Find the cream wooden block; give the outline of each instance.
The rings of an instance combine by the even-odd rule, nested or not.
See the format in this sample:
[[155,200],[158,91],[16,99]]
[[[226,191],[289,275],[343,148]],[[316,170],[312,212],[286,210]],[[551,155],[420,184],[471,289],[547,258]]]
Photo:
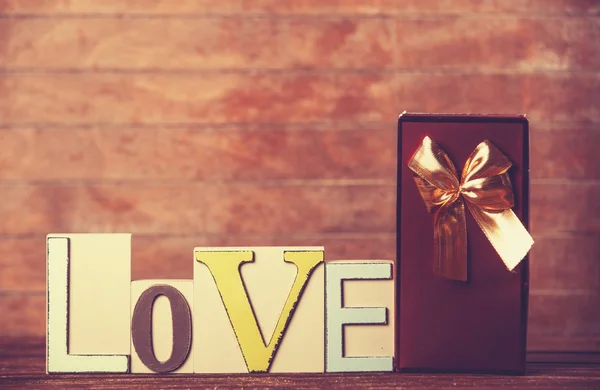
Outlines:
[[382,280],[348,280],[344,281],[343,297],[344,307],[385,307],[387,312],[387,324],[374,326],[344,326],[345,356],[394,356],[395,350],[395,279],[392,271],[392,279]]
[[[162,295],[156,298],[153,305],[151,322],[152,342],[155,358],[161,362],[167,361],[170,357],[173,349],[173,328],[172,307],[170,302],[166,296]],[[175,280],[159,279],[157,280],[139,280],[131,282],[131,314],[132,318],[138,300],[144,291],[153,286],[160,285],[165,285],[173,287],[179,291],[186,300],[193,314],[193,280]],[[131,349],[131,373],[155,373],[151,369],[146,366],[140,359],[136,350],[132,338]],[[186,360],[178,369],[171,371],[171,373],[193,373],[193,352],[191,349]]]
[[293,290],[296,279],[300,280],[297,266],[284,261],[284,254],[317,252],[321,260],[311,271],[299,297],[298,305],[291,313],[291,317],[268,370],[272,372],[324,372],[324,271],[322,261],[323,247],[230,247],[228,248],[195,248],[194,253],[194,373],[247,373],[249,370],[220,292],[209,267],[197,259],[201,259],[212,252],[250,252],[248,259],[254,260],[244,262],[238,269],[255,319],[249,321],[243,326],[258,329],[262,338],[260,349],[270,343],[284,308],[289,303],[288,298]]
[[326,266],[327,305],[326,309],[327,323],[327,372],[392,371],[395,341],[395,286],[392,261],[364,260],[366,261],[339,261],[329,262]]
[[47,238],[47,372],[127,372],[130,349],[130,319],[129,315],[131,266],[131,234],[50,234]]
[[324,358],[325,338],[324,281],[324,264],[320,264],[314,272],[295,310],[294,316],[287,328],[285,336],[280,345],[274,360],[269,371],[273,373],[306,372],[324,372],[325,368]]

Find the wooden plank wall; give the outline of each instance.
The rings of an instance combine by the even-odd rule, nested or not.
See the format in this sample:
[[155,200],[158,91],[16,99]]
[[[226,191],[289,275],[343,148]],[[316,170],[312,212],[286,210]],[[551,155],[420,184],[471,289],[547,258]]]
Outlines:
[[191,248],[204,245],[326,245],[328,258],[395,258],[395,127],[400,111],[528,113],[532,124],[532,232],[537,241],[532,258],[529,348],[533,350],[600,351],[600,4],[594,0],[512,0],[508,1],[416,0],[177,0],[0,0],[0,317],[0,336],[44,336],[45,234],[52,232],[133,232],[133,278],[192,278]]

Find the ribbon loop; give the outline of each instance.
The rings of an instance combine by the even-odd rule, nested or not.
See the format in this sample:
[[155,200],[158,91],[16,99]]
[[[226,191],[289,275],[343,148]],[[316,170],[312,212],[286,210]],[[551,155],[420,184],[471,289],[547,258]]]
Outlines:
[[491,212],[500,212],[506,209],[511,209],[514,205],[514,196],[508,175],[505,172],[504,174],[483,179],[475,179],[463,185],[461,193],[467,201],[476,205],[486,211]]
[[484,178],[488,178],[506,173],[512,164],[508,158],[496,147],[490,142],[490,141],[486,140],[478,145],[468,158],[465,164],[462,174],[461,182],[466,183],[472,180]]
[[409,163],[409,167],[424,180],[438,189],[442,191],[457,191],[460,185],[456,169],[449,157],[441,147],[427,136],[423,141],[421,147],[416,151],[414,156]]
[[428,210],[434,214],[434,271],[437,275],[451,279],[467,281],[467,238],[465,208],[465,203],[476,221],[509,270],[513,269],[525,256],[533,244],[533,240],[521,222],[511,209],[514,205],[514,196],[508,173],[512,163],[500,150],[487,140],[479,144],[468,158],[459,181],[455,166],[442,148],[427,135],[407,165],[415,174],[414,180]]

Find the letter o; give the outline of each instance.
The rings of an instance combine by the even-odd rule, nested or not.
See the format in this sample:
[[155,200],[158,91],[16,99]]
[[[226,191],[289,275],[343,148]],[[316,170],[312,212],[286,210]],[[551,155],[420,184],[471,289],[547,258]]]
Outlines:
[[[180,291],[170,285],[155,285],[150,287],[142,293],[134,309],[132,320],[132,334],[133,344],[140,360],[151,370],[157,373],[164,373],[173,371],[180,367],[188,357],[191,346],[191,311],[187,301]],[[164,362],[158,361],[154,353],[152,337],[152,313],[155,300],[161,295],[165,296],[169,301],[171,307],[173,335],[173,343],[170,357]]]

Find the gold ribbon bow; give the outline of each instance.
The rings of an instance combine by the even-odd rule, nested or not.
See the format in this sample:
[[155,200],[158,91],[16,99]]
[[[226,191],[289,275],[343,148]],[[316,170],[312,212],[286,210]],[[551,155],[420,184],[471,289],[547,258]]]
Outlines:
[[467,281],[467,241],[465,203],[478,224],[509,270],[513,269],[525,256],[533,244],[533,239],[511,209],[514,204],[514,197],[509,177],[507,173],[512,164],[506,156],[489,141],[481,142],[467,159],[459,182],[458,176],[455,166],[442,148],[427,135],[407,165],[416,174],[414,179],[429,212],[434,213],[434,270],[437,275],[448,278],[463,281]]

